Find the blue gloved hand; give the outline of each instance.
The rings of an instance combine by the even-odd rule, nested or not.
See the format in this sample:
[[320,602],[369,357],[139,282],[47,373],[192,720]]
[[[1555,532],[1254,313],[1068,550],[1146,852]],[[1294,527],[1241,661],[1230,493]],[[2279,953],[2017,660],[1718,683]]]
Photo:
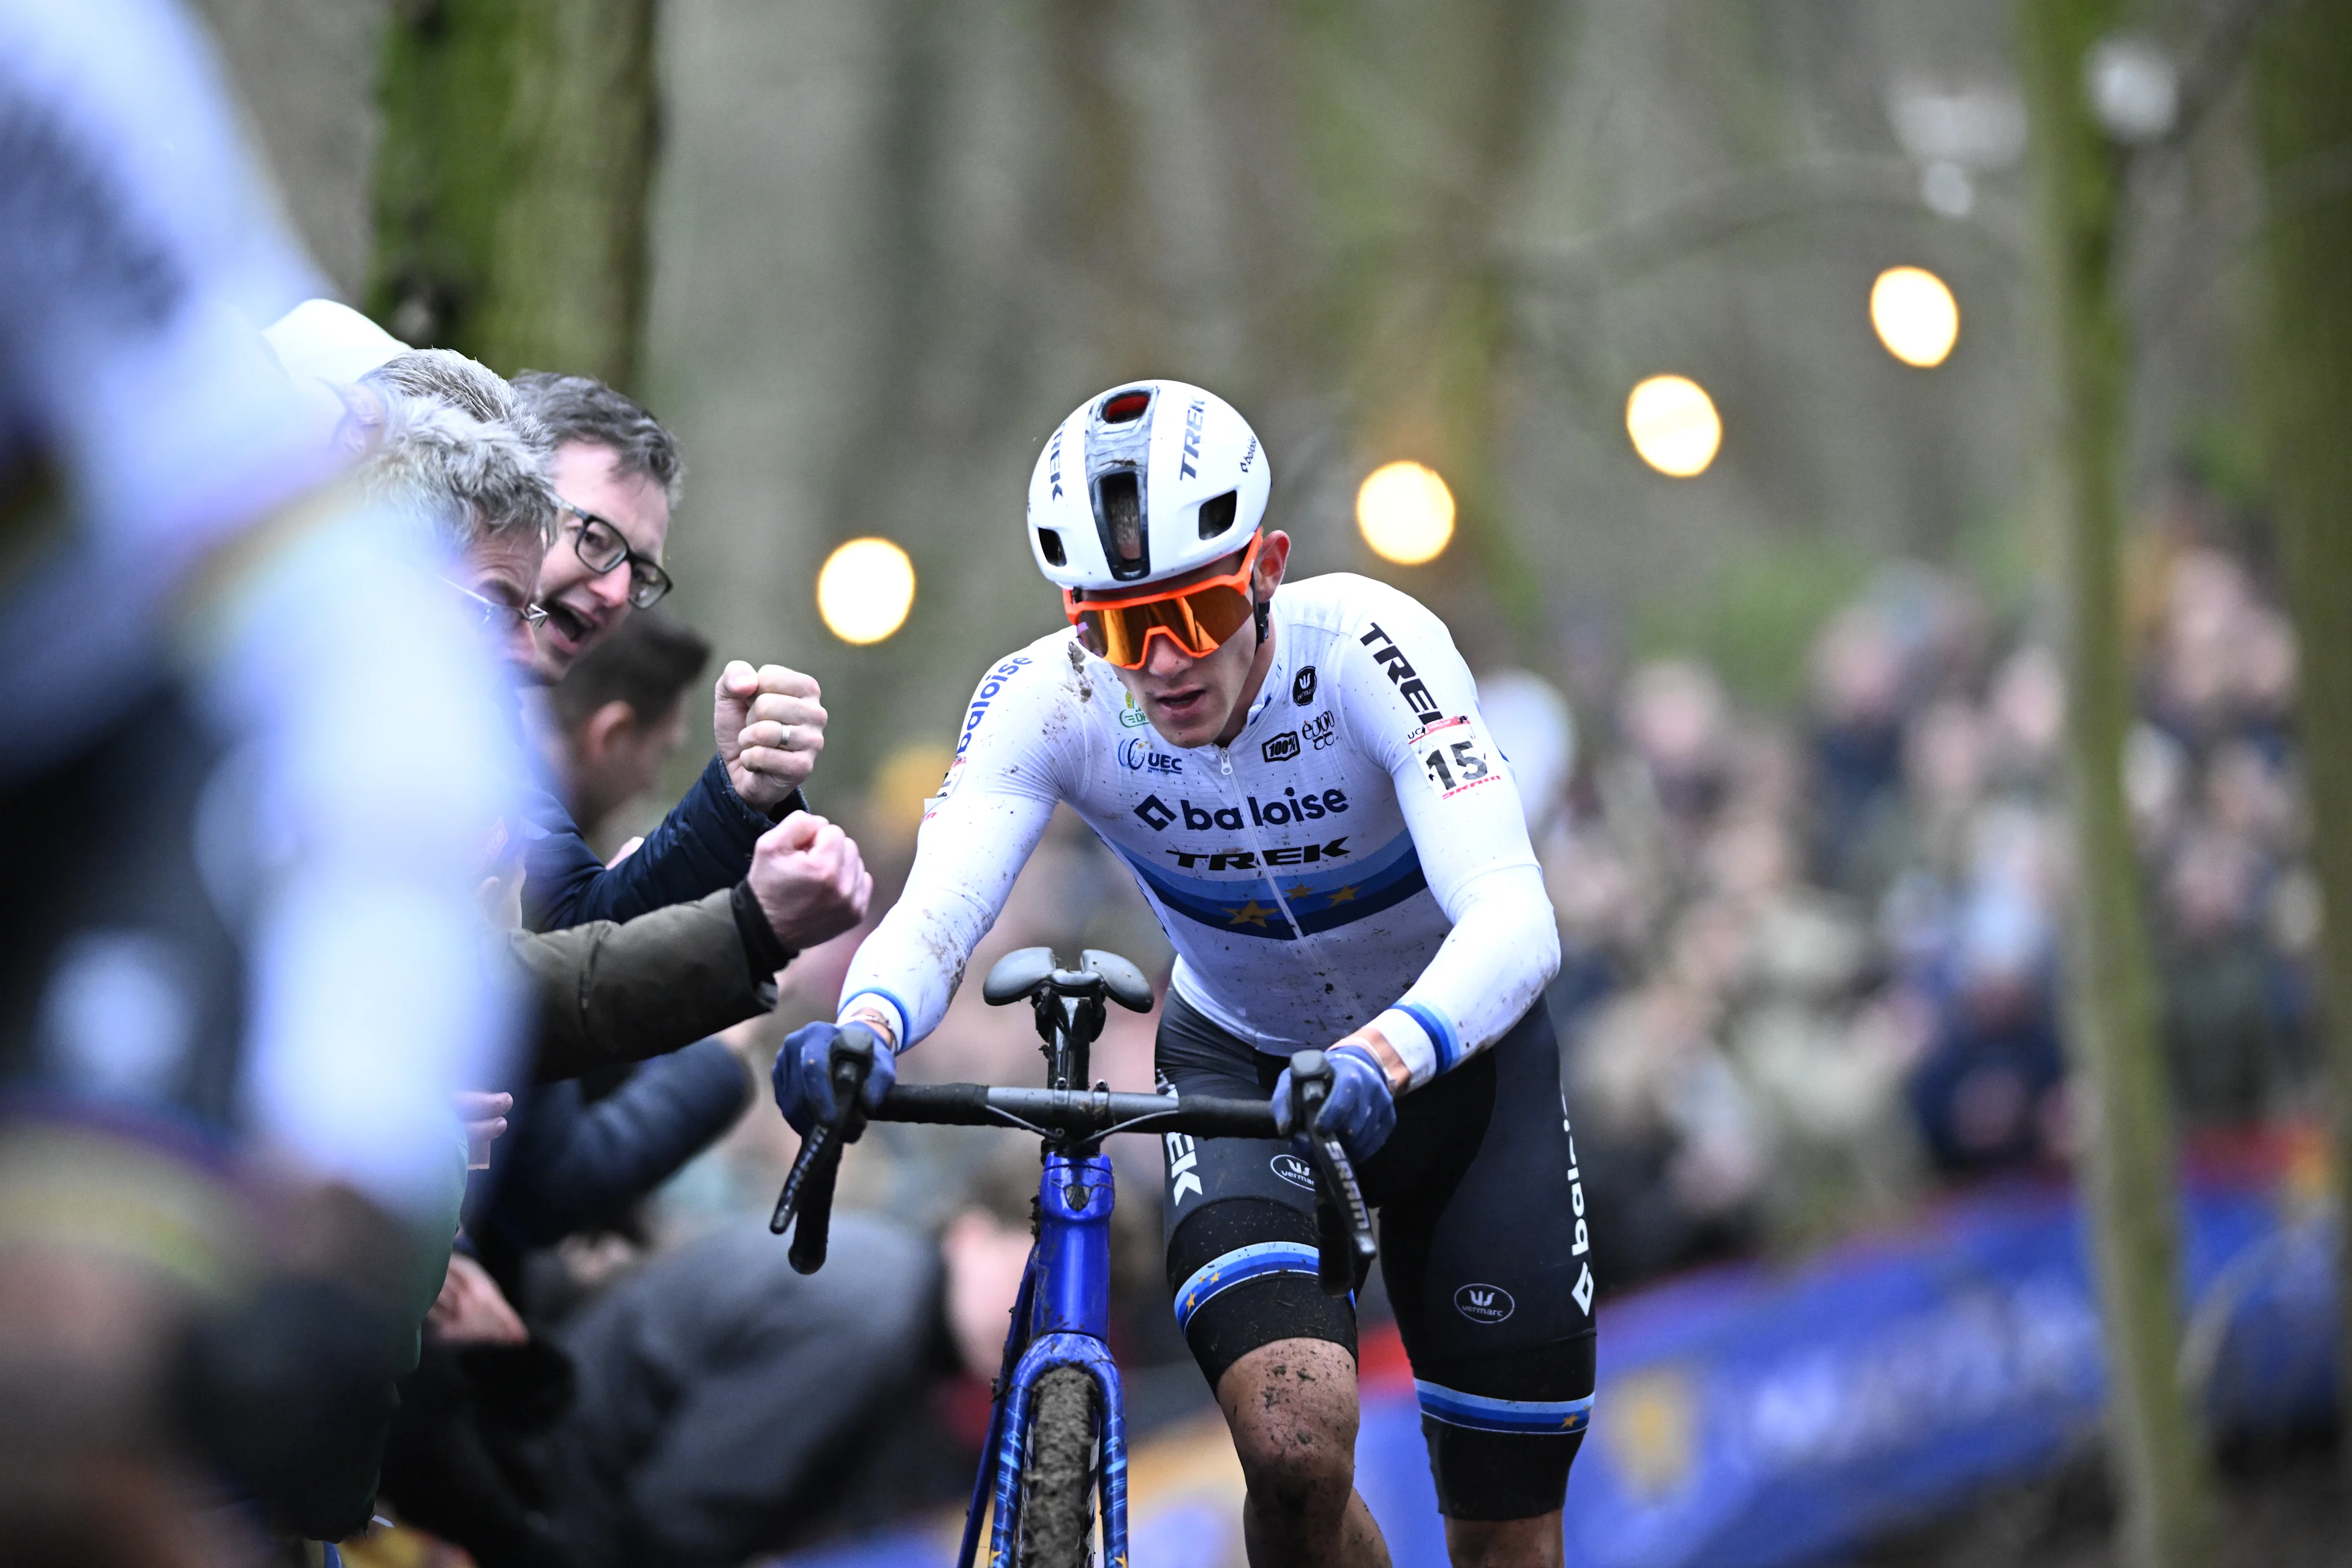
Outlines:
[[860,1100],[869,1112],[877,1108],[895,1079],[894,1052],[874,1031],[859,1022],[842,1026],[822,1022],[808,1025],[789,1036],[774,1064],[772,1079],[777,1103],[789,1124],[804,1138],[817,1126],[830,1124],[837,1112],[830,1074],[830,1058],[835,1039],[854,1032],[866,1037],[873,1046],[873,1060]]
[[[1317,1118],[1316,1131],[1336,1136],[1352,1163],[1360,1165],[1383,1145],[1393,1131],[1396,1119],[1395,1100],[1386,1073],[1369,1049],[1356,1045],[1339,1045],[1324,1054],[1335,1075],[1331,1089]],[[1278,1078],[1272,1097],[1278,1131],[1286,1136],[1292,1134],[1292,1074],[1286,1067]]]

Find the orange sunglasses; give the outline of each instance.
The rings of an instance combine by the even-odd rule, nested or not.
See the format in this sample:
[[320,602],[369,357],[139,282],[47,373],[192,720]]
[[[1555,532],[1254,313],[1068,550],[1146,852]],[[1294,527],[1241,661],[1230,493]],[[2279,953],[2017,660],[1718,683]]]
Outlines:
[[1254,535],[1235,570],[1179,589],[1115,600],[1078,599],[1073,590],[1064,589],[1065,610],[1087,649],[1120,668],[1139,668],[1145,661],[1152,636],[1165,637],[1186,658],[1204,658],[1254,617],[1255,604],[1248,586],[1263,535]]

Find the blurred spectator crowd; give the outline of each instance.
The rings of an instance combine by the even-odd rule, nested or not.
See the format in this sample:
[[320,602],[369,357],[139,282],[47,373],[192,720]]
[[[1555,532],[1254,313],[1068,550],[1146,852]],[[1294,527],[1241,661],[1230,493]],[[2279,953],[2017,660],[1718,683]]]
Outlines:
[[[2061,967],[2072,865],[2063,789],[2065,701],[2058,647],[2039,614],[1998,617],[1967,580],[1921,564],[1886,566],[1814,634],[1801,712],[1745,711],[1713,668],[1682,658],[1640,664],[1606,695],[1606,737],[1538,835],[1566,952],[1551,1000],[1564,1039],[1566,1085],[1588,1183],[1599,1182],[1607,1289],[1711,1257],[1788,1249],[1895,1216],[1939,1182],[2064,1161],[2071,1143]],[[2125,758],[2178,1121],[2186,1129],[2246,1125],[2294,1113],[2310,1088],[2311,966],[2319,915],[2291,721],[2296,653],[2290,624],[2216,501],[2186,485],[2143,529],[2137,576],[2138,717]]]

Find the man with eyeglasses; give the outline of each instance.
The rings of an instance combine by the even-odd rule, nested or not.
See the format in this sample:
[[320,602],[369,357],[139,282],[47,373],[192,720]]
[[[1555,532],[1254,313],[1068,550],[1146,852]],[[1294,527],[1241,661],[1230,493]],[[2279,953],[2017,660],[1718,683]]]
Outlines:
[[575,659],[618,626],[633,609],[647,608],[667,595],[673,584],[660,563],[683,471],[675,438],[639,405],[592,378],[530,372],[514,379],[519,404],[547,431],[555,449],[549,468],[559,506],[558,536],[541,570],[536,600],[547,616],[535,629],[536,673],[548,685],[561,679]]
[[[772,975],[797,949],[826,939],[862,919],[870,885],[855,846],[836,826],[808,814],[779,826],[764,803],[776,796],[789,808],[797,792],[755,773],[740,794],[731,769],[747,747],[722,752],[641,850],[612,868],[599,863],[561,801],[536,790],[520,830],[508,837],[482,895],[499,925],[533,928],[513,949],[540,998],[534,1073],[542,1081],[671,1050],[773,1005]],[[467,356],[439,349],[400,351],[365,373],[343,401],[352,418],[373,426],[355,479],[376,502],[436,538],[448,554],[447,590],[474,611],[519,681],[531,682],[540,668],[533,635],[550,618],[532,596],[560,513],[546,474],[551,439],[506,381]],[[562,879],[571,913],[525,920],[541,875]],[[721,726],[744,728],[722,680]],[[674,482],[675,450],[639,410],[634,416],[657,434]]]
[[[826,716],[814,679],[773,663],[757,668],[739,658],[721,670],[714,695],[713,727],[718,756],[637,855],[615,868],[602,867],[567,819],[545,818],[548,834],[530,847],[523,902],[527,924],[542,931],[597,919],[622,920],[728,885],[740,876],[760,835],[791,809],[823,746]],[[530,371],[512,383],[518,401],[554,445],[549,469],[559,508],[558,532],[540,568],[533,602],[544,616],[531,626],[535,679],[550,685],[630,614],[660,601],[673,584],[660,562],[684,469],[675,438],[643,406],[593,378]]]

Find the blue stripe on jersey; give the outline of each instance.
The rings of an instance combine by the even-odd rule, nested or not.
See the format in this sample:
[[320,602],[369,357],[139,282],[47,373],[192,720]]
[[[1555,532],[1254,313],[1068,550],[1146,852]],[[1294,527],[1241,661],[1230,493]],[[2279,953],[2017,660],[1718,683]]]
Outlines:
[[1286,900],[1307,935],[1339,927],[1391,907],[1426,889],[1427,881],[1409,831],[1351,864],[1315,872],[1282,867],[1281,900],[1262,870],[1246,879],[1214,879],[1150,864],[1130,849],[1117,846],[1150,894],[1172,911],[1220,931],[1288,942],[1297,935],[1283,917],[1282,901]]
[[1415,1387],[1421,1409],[1427,1418],[1461,1428],[1504,1434],[1575,1434],[1586,1430],[1594,1396],[1558,1402],[1514,1401],[1465,1394],[1416,1379]]
[[1434,1009],[1420,1002],[1400,1001],[1396,1005],[1417,1022],[1431,1039],[1436,1057],[1436,1073],[1442,1074],[1449,1070],[1463,1058],[1458,1037],[1449,1021]]
[[1318,1255],[1315,1246],[1288,1242],[1270,1242],[1246,1246],[1221,1255],[1192,1274],[1175,1295],[1174,1310],[1180,1331],[1185,1329],[1193,1314],[1210,1300],[1225,1290],[1255,1279],[1278,1274],[1318,1275]]
[[861,995],[877,996],[886,1001],[895,1009],[899,1024],[899,1039],[897,1049],[901,1052],[909,1048],[905,1037],[911,1025],[912,1012],[903,999],[884,987],[869,985],[861,987],[850,997],[845,999],[843,1005]]

